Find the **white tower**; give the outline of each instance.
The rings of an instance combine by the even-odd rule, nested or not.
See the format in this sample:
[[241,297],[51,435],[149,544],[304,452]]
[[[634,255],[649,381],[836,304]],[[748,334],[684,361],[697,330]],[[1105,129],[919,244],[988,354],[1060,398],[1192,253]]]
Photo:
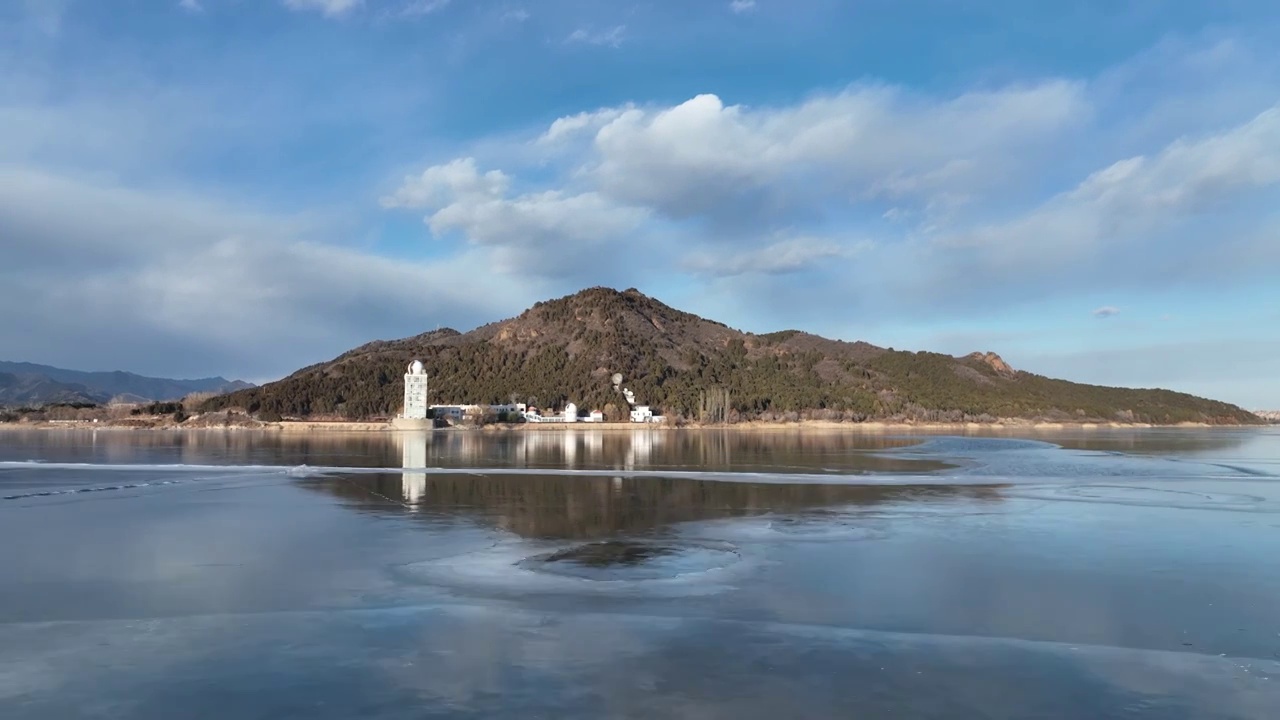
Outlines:
[[403,417],[410,419],[425,419],[428,407],[427,402],[428,378],[421,361],[415,360],[409,366],[404,378],[404,404]]

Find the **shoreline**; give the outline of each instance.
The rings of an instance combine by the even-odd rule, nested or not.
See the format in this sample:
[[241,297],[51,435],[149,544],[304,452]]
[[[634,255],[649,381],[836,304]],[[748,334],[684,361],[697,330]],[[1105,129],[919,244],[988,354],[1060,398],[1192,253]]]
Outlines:
[[1187,422],[1172,424],[1105,422],[1056,422],[1013,419],[1006,419],[992,423],[954,423],[938,422],[920,423],[877,421],[859,422],[811,421],[783,422],[748,422],[718,425],[689,424],[681,426],[634,423],[542,423],[492,424],[481,427],[399,428],[388,422],[342,421],[288,421],[254,424],[187,425],[166,423],[151,425],[99,423],[88,421],[51,421],[36,423],[0,423],[0,430],[86,430],[120,432],[230,432],[262,432],[292,434],[327,433],[377,433],[476,432],[490,434],[536,432],[659,432],[704,431],[763,432],[808,431],[877,434],[901,432],[1015,432],[1174,429],[1232,429],[1280,427],[1280,424],[1216,424]]

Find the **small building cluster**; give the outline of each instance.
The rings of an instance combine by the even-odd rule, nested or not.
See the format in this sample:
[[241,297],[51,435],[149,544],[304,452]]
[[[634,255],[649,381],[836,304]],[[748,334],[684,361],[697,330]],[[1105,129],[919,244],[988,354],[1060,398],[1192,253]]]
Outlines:
[[[569,401],[561,411],[544,413],[544,409],[524,403],[482,405],[478,404],[439,404],[429,405],[427,401],[428,377],[421,362],[416,360],[410,364],[404,377],[405,381],[404,408],[402,419],[425,420],[429,414],[435,418],[457,423],[476,416],[490,416],[509,420],[513,419],[533,423],[604,423],[603,412],[594,410],[581,414],[576,404]],[[649,405],[636,405],[634,394],[629,390],[622,390],[630,408],[629,420],[633,423],[661,423],[666,419],[660,415],[655,415]]]

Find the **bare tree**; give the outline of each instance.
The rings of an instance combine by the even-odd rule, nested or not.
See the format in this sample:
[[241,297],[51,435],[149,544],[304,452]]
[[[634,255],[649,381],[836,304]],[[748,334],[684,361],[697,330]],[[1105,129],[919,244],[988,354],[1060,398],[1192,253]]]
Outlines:
[[700,397],[700,421],[704,423],[724,423],[728,421],[731,408],[729,388],[721,387],[702,390]]

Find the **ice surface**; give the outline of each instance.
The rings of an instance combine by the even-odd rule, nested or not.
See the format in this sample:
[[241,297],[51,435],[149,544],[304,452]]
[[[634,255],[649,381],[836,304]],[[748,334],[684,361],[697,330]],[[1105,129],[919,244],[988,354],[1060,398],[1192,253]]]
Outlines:
[[978,637],[879,632],[790,623],[701,619],[622,613],[524,611],[505,606],[433,605],[374,610],[227,615],[132,621],[0,625],[0,699],[6,720],[95,716],[137,719],[306,717],[315,719],[457,717],[728,717],[754,719],[906,716],[916,718],[1227,718],[1273,720],[1280,703],[1280,664],[1273,660]]

